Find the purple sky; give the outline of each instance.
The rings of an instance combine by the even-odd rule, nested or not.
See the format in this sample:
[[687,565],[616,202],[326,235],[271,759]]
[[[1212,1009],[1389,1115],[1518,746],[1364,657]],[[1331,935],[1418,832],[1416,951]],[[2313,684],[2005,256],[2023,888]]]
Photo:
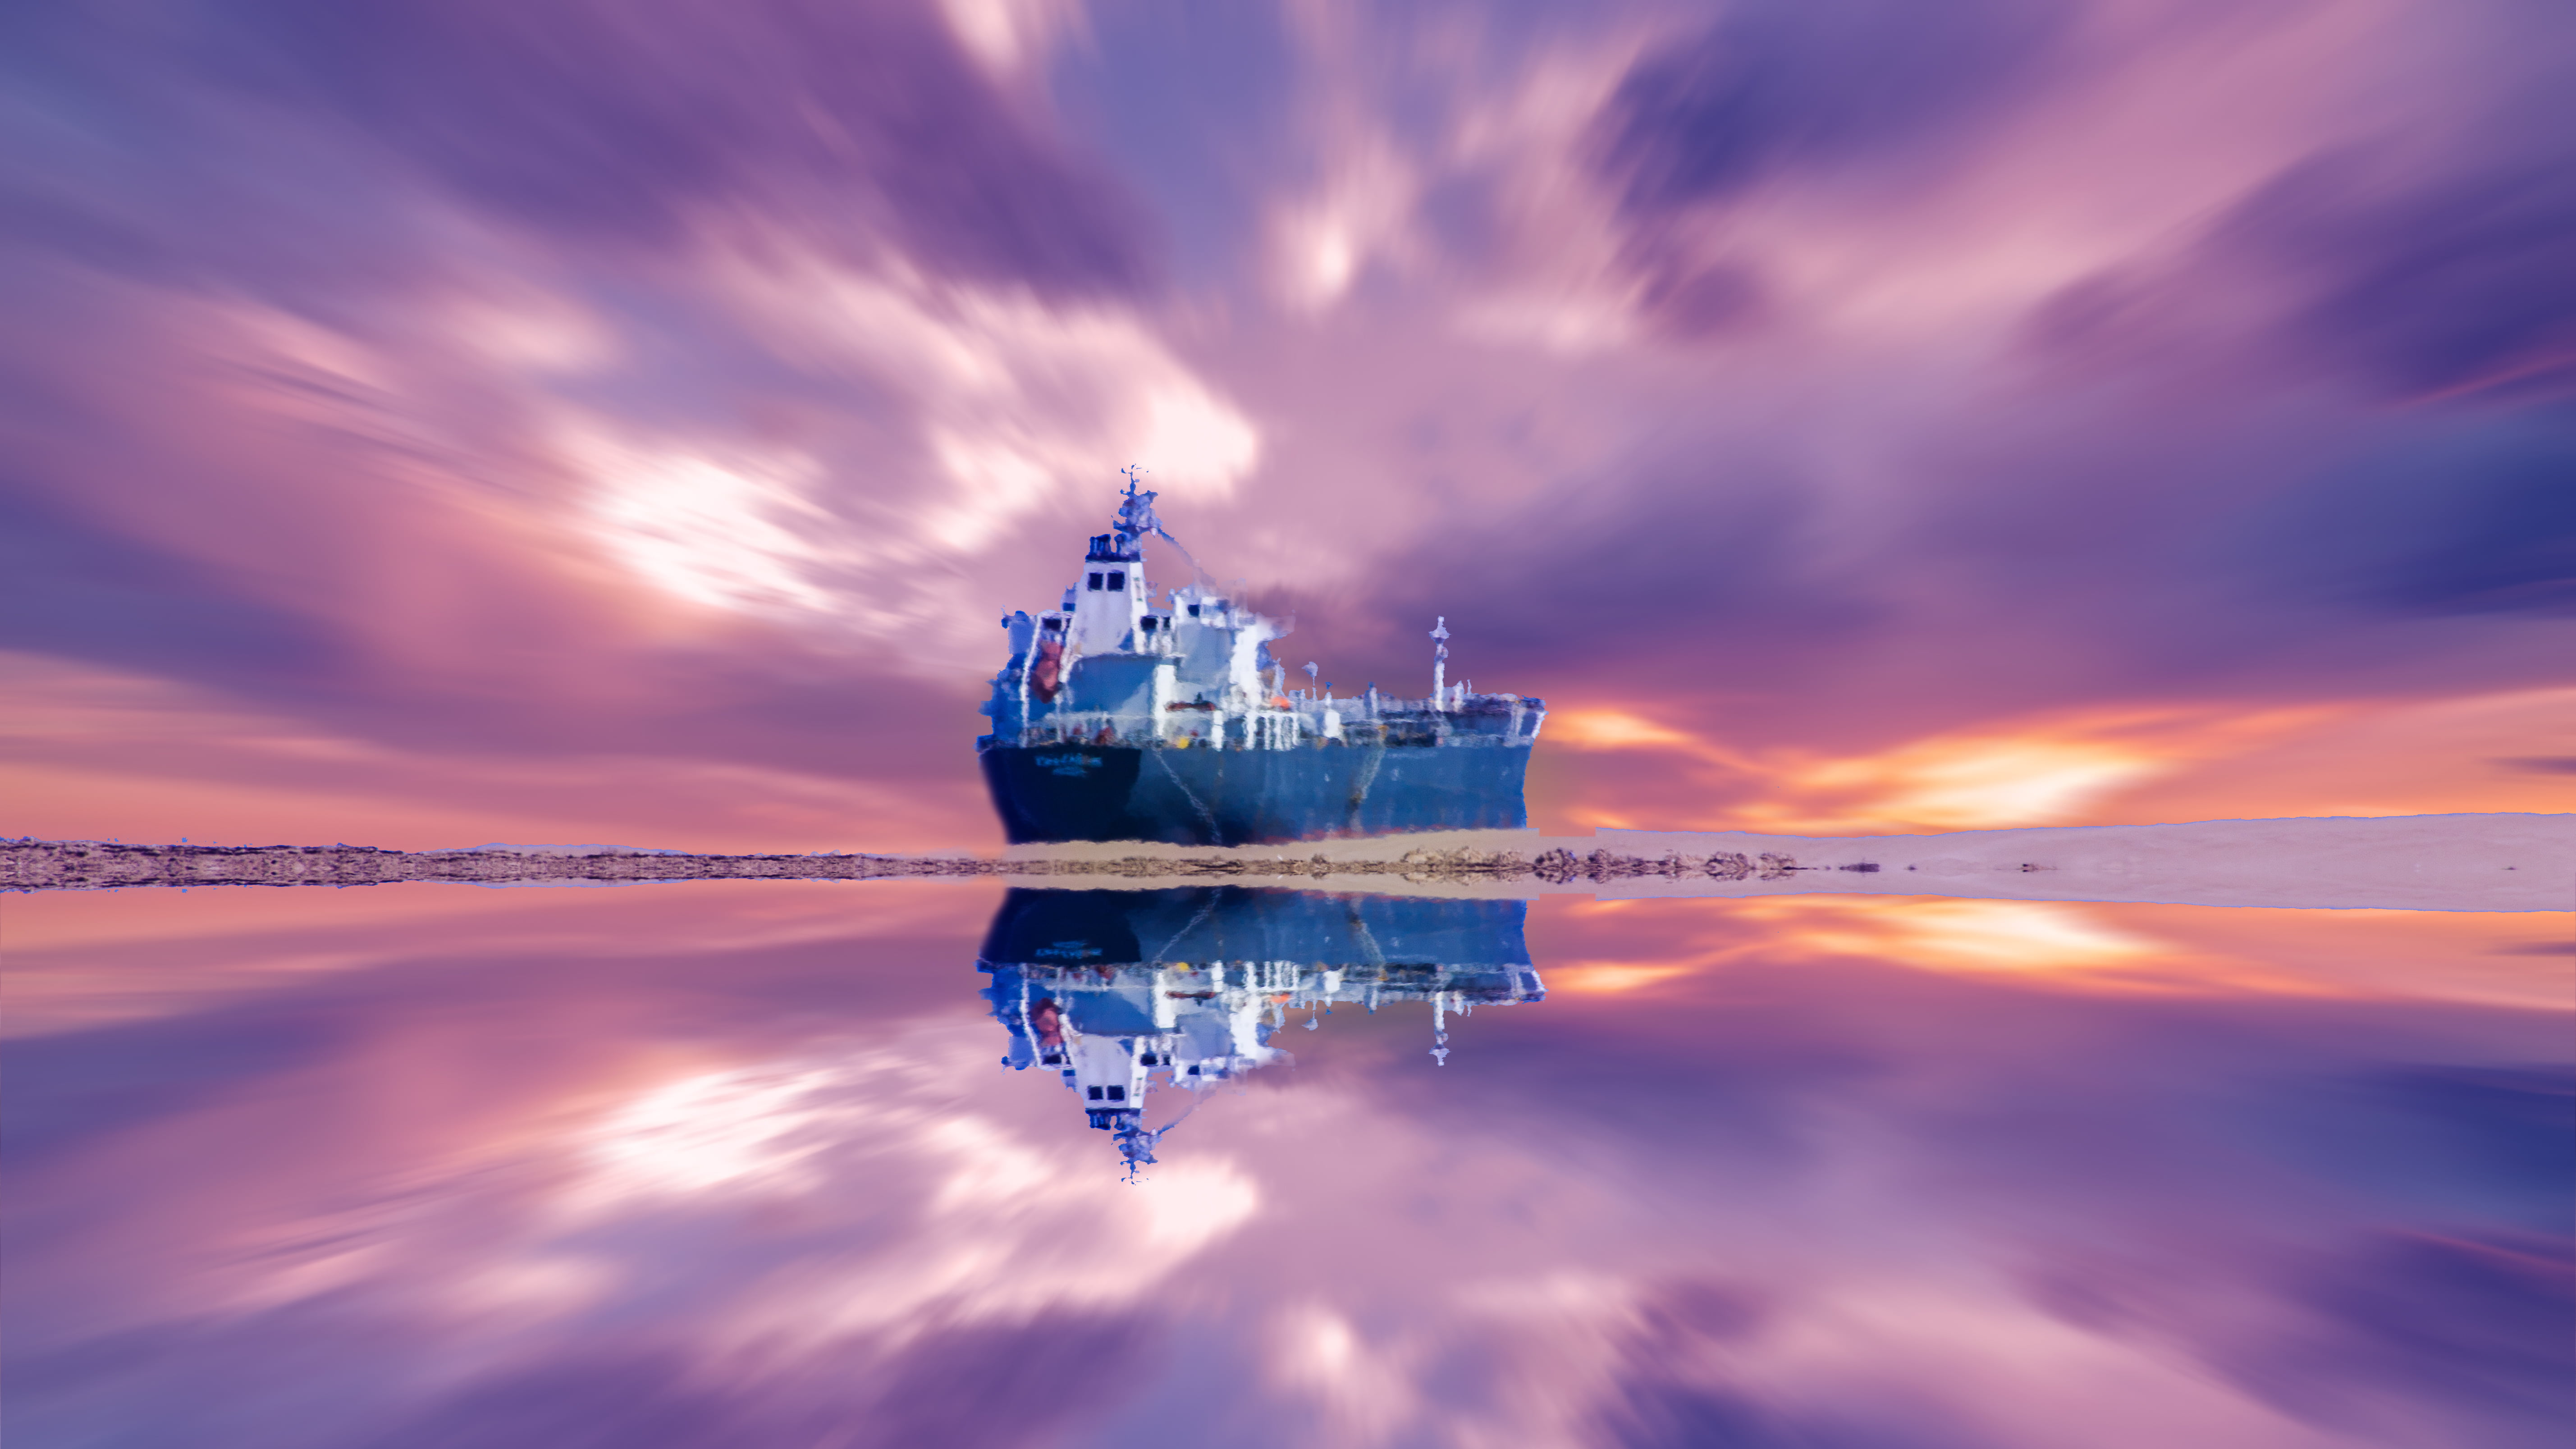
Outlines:
[[2542,0],[1510,6],[612,3],[122,3],[18,7],[0,24],[2,561],[19,833],[452,845],[501,838],[780,848],[990,841],[969,751],[1004,612],[1053,599],[1127,462],[1144,463],[1192,552],[1301,625],[1282,653],[1348,688],[1420,683],[1432,615],[1448,615],[1459,672],[1557,707],[1534,793],[1541,824],[1942,826],[2228,814],[2568,806],[2564,680],[2576,511],[2576,11]]

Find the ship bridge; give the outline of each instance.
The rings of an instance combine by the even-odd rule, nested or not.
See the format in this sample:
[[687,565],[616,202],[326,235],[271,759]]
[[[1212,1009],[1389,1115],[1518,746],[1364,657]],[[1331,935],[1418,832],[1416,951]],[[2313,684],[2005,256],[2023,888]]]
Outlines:
[[1036,746],[1070,744],[1272,750],[1348,745],[1529,745],[1544,718],[1544,702],[1507,694],[1483,695],[1445,680],[1448,630],[1440,620],[1432,692],[1420,698],[1400,698],[1369,689],[1338,699],[1310,663],[1307,686],[1295,689],[1270,647],[1288,627],[1197,581],[1155,595],[1146,570],[1145,539],[1171,539],[1152,508],[1157,495],[1130,477],[1113,530],[1090,538],[1080,574],[1055,609],[1004,617],[1011,653],[983,710],[994,722],[985,745]]

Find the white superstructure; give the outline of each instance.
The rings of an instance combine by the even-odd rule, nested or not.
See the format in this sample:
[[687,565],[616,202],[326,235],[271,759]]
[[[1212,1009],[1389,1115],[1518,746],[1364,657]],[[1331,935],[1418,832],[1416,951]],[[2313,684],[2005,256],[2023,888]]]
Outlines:
[[1159,1131],[1147,1132],[1140,1121],[1146,1093],[1156,1082],[1197,1092],[1257,1068],[1291,1059],[1270,1038],[1298,1012],[1310,1030],[1337,1004],[1375,1011],[1381,1004],[1423,1000],[1433,1005],[1434,1058],[1445,1066],[1447,1016],[1469,1014],[1475,1006],[1542,1000],[1544,992],[1535,969],[1524,965],[1438,966],[1383,963],[1335,966],[1278,959],[1118,966],[985,963],[996,976],[987,998],[1014,1038],[1005,1066],[1053,1070],[1077,1096],[1093,1127],[1113,1130],[1129,1163],[1150,1162]]
[[1012,746],[1094,743],[1182,748],[1299,749],[1346,743],[1422,745],[1531,743],[1544,717],[1543,704],[1511,695],[1480,695],[1445,684],[1446,622],[1436,631],[1435,691],[1424,699],[1394,699],[1371,690],[1356,698],[1339,699],[1309,671],[1309,688],[1292,689],[1269,647],[1288,627],[1197,581],[1155,595],[1146,571],[1145,539],[1170,538],[1153,511],[1154,492],[1141,490],[1131,476],[1112,532],[1091,537],[1081,572],[1056,609],[1004,617],[1012,653],[982,710],[994,721],[989,744]]

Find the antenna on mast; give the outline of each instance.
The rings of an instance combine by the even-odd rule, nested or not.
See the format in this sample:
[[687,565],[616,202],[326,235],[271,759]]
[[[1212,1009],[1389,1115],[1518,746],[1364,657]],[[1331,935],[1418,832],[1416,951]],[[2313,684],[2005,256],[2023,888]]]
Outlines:
[[1445,662],[1449,652],[1445,641],[1451,636],[1445,627],[1445,616],[1438,616],[1435,628],[1429,635],[1435,642],[1434,688],[1432,692],[1434,707],[1439,708],[1446,692],[1445,677]]
[[1165,529],[1153,507],[1158,492],[1140,489],[1141,481],[1148,471],[1142,465],[1130,464],[1120,470],[1127,482],[1114,528],[1123,547],[1138,547],[1145,536],[1157,536],[1170,543],[1191,566],[1200,584],[1206,581],[1204,570],[1186,548]]

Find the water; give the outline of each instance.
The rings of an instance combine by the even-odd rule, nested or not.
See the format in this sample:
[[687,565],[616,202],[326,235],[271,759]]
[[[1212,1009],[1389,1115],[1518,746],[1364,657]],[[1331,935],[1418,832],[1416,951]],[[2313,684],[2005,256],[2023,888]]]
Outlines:
[[[2563,916],[2270,910],[1862,897],[1484,903],[1437,932],[1385,905],[1364,923],[1382,966],[1432,968],[1442,952],[1497,973],[1442,1002],[1444,1065],[1428,999],[1365,998],[1359,959],[1324,1016],[1312,981],[1255,1012],[1277,1060],[1195,1093],[1157,1084],[1142,1120],[1168,1131],[1130,1181],[1116,1141],[984,994],[1085,958],[978,971],[1004,891],[990,882],[702,882],[607,889],[202,889],[9,897],[7,1421],[12,1446],[1163,1445],[2560,1446],[2570,1428],[2572,1083]],[[1171,952],[1260,948],[1366,958],[1342,907],[1198,892]],[[1542,988],[1496,997],[1521,946]],[[1092,942],[1050,917],[1025,940]]]

